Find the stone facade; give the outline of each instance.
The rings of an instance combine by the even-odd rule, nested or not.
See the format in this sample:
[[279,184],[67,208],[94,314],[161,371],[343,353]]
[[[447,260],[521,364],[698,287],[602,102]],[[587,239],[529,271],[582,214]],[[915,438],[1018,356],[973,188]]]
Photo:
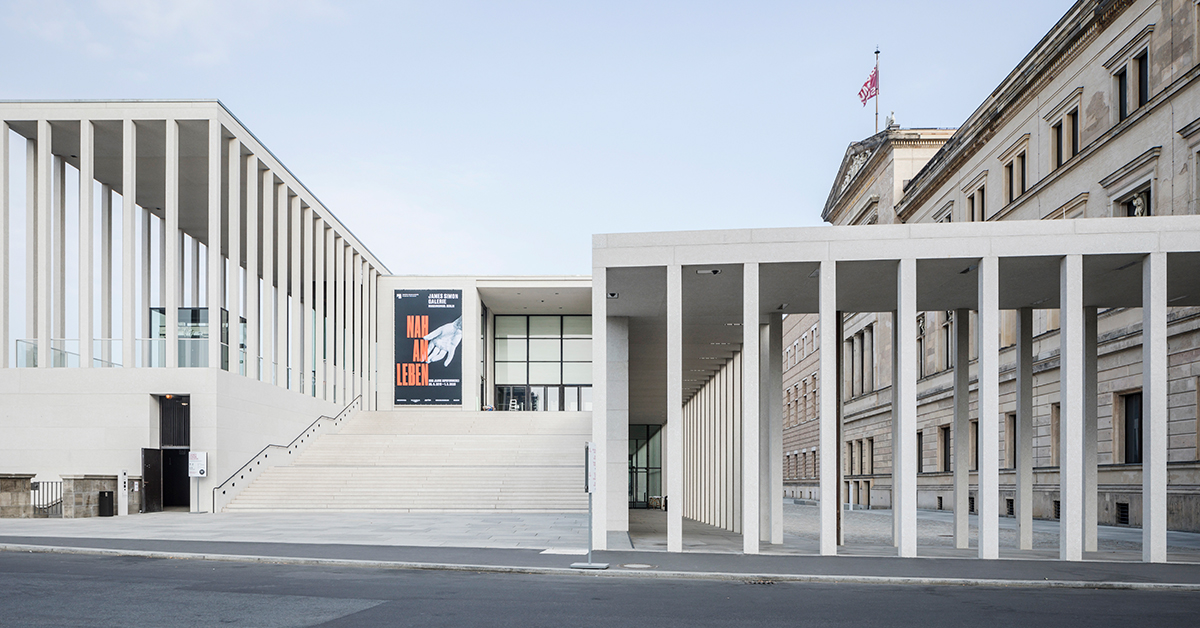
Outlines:
[[0,474],[0,518],[29,518],[33,516],[33,512],[31,496],[31,484],[32,474]]
[[[1195,3],[1164,0],[1078,2],[963,125],[937,151],[913,152],[900,139],[919,137],[928,130],[891,129],[850,145],[822,215],[831,224],[853,225],[891,218],[900,223],[1018,220],[1056,220],[1114,216],[1195,214],[1200,193],[1200,69],[1194,51],[1198,9]],[[891,339],[891,314],[845,314],[842,335],[844,420],[840,451],[843,501],[872,507],[891,506],[891,350],[879,339]],[[1099,311],[1096,454],[1098,466],[1097,523],[1140,526],[1142,465],[1126,458],[1126,440],[1137,431],[1124,415],[1126,405],[1142,391],[1140,310],[1115,307]],[[1200,309],[1173,307],[1168,316],[1168,448],[1169,464],[1168,528],[1200,532]],[[919,507],[952,510],[953,353],[950,346],[954,324],[949,312],[919,312],[918,317]],[[1057,309],[1034,310],[1034,415],[1035,517],[1055,519],[1058,484],[1059,324]],[[1014,444],[1016,311],[1004,311],[1001,322],[1001,415],[1000,419],[1001,515],[1014,489]],[[817,445],[817,431],[784,422],[787,452],[810,450]],[[809,477],[785,473],[785,495],[815,493],[816,472]],[[909,180],[896,184],[902,153],[909,164],[928,159]],[[800,340],[806,325],[785,326],[785,348]],[[976,422],[971,425],[971,469],[977,465]],[[975,372],[971,372],[971,421],[976,421]],[[794,385],[785,382],[785,403]]]
[[63,476],[63,518],[70,518],[93,517],[99,516],[99,495],[101,491],[114,491],[114,514],[116,510],[116,493],[118,481],[118,476],[89,475]]

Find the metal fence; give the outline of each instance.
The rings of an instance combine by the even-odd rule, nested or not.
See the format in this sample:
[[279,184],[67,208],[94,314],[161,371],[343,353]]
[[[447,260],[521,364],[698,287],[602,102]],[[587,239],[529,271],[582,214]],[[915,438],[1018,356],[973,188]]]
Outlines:
[[61,518],[63,510],[63,481],[37,481],[31,483],[31,500],[35,517]]

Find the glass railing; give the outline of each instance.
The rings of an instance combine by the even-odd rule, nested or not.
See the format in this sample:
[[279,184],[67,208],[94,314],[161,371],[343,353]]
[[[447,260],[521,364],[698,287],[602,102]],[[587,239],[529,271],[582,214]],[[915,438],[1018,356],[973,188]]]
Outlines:
[[58,368],[76,368],[80,366],[79,341],[76,339],[50,339],[51,359],[51,366]]
[[38,342],[34,339],[18,339],[16,342],[16,366],[19,368],[37,368],[37,354]]
[[108,368],[121,367],[123,363],[123,343],[121,339],[93,339],[93,367],[100,368]]
[[246,371],[247,353],[244,347],[239,349],[239,368],[238,373],[243,376],[246,376]]
[[166,339],[159,338],[157,339],[135,339],[135,352],[136,361],[134,366],[138,368],[161,368],[166,366]]
[[203,368],[208,366],[208,338],[180,338],[178,341],[178,366],[182,368]]

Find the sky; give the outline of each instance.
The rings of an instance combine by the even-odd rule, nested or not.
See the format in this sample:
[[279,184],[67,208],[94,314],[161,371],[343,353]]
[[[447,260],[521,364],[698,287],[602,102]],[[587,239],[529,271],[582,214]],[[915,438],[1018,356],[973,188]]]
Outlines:
[[874,133],[874,106],[856,98],[881,48],[881,121],[892,110],[903,127],[954,127],[965,120],[1073,4],[1064,0],[1009,0],[1000,12],[994,2],[704,2],[459,2],[327,2],[323,0],[96,0],[6,0],[0,15],[0,57],[7,60],[0,84],[0,99],[101,99],[218,98],[395,274],[590,274],[591,233],[816,225],[847,145]]

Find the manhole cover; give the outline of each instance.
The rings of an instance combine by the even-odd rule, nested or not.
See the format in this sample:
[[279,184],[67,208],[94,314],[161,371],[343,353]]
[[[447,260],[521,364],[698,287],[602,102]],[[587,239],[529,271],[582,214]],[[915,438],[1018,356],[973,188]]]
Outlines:
[[629,569],[650,569],[654,567],[653,565],[640,563],[631,563],[627,564],[623,564],[622,567]]

